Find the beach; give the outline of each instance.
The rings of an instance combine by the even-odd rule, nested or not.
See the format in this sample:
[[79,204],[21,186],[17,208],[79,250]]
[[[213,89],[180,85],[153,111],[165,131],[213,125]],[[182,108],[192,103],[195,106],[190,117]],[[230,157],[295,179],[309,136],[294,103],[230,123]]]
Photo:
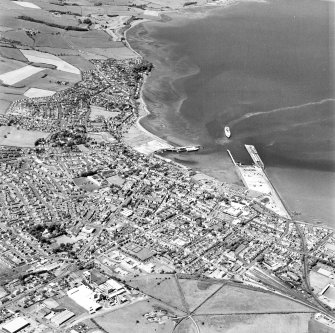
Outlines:
[[[334,202],[333,174],[335,169],[333,130],[334,95],[330,85],[332,72],[326,72],[330,59],[328,34],[329,26],[324,17],[329,14],[328,3],[318,7],[311,1],[306,1],[304,8],[299,1],[293,3],[272,1],[268,3],[240,3],[223,9],[207,10],[198,15],[172,13],[167,22],[148,22],[128,31],[127,39],[133,48],[148,60],[154,63],[154,68],[142,90],[142,95],[150,114],[141,118],[138,122],[144,129],[158,136],[166,142],[176,145],[201,144],[205,149],[191,155],[167,153],[167,157],[194,169],[208,174],[221,180],[241,184],[225,150],[231,149],[238,161],[249,165],[250,159],[243,149],[243,144],[254,144],[265,163],[267,173],[289,210],[312,222],[322,221],[331,225],[335,215],[332,206]],[[223,127],[228,124],[232,128],[232,138],[228,141],[223,134]],[[248,22],[248,30],[241,26],[239,19]],[[318,25],[310,24],[322,22]]]

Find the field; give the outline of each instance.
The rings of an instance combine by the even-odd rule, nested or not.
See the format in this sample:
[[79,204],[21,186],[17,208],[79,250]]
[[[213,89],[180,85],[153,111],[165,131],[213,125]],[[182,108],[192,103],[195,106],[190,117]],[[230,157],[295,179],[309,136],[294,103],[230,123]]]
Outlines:
[[0,75],[0,79],[4,84],[13,85],[39,72],[44,70],[44,68],[35,67],[33,66],[27,65],[27,66],[8,72]]
[[110,133],[106,132],[97,132],[93,133],[93,132],[88,134],[89,137],[95,140],[99,143],[101,142],[112,143],[116,141],[116,140]]
[[81,49],[84,51],[84,52],[94,54],[101,57],[108,58],[113,58],[122,60],[123,59],[132,58],[136,56],[131,50],[124,46],[120,46],[121,47],[96,48],[90,48],[90,47]]
[[[266,333],[307,333],[309,321],[311,317],[311,314],[277,314],[255,315],[240,315],[218,316],[206,316],[194,317],[202,333]],[[182,332],[177,326],[176,333],[192,332],[192,330],[183,330]],[[191,329],[191,324],[188,320],[188,327]]]
[[187,303],[189,307],[190,311],[192,311],[199,305],[208,297],[218,290],[222,285],[221,283],[215,283],[195,280],[179,279],[179,282],[184,294]]
[[35,37],[35,47],[49,47],[57,49],[68,49],[69,47],[68,43],[65,40],[61,35],[56,35],[44,33],[45,34],[37,34]]
[[314,289],[314,292],[317,293],[321,292],[326,286],[328,284],[332,282],[333,282],[332,279],[325,276],[317,272],[313,271],[311,271],[310,274],[310,281],[311,285]]
[[58,304],[59,302],[59,308],[65,308],[71,311],[77,315],[85,313],[87,313],[87,311],[70,298],[68,296],[65,296],[57,300]]
[[23,56],[22,52],[18,49],[10,47],[6,47],[2,46],[0,48],[0,55],[6,58],[12,59],[23,62],[28,62],[28,60]]
[[29,8],[34,9],[39,9],[41,8],[36,5],[30,2],[18,1],[14,1],[12,2],[20,6]]
[[140,291],[161,301],[181,311],[186,311],[183,305],[176,281],[173,275],[152,275],[148,276],[142,276],[134,279],[128,282],[128,284],[134,287],[138,287]]
[[95,66],[90,62],[81,56],[68,56],[64,55],[59,57],[68,63],[78,68],[82,71],[85,71],[95,69]]
[[91,105],[90,120],[93,120],[99,117],[103,117],[106,119],[117,116],[119,113],[120,112],[107,111],[105,108],[97,106]]
[[30,131],[22,129],[18,129],[12,126],[0,126],[0,145],[8,146],[27,147],[34,147],[35,141],[39,138],[46,138],[49,134],[49,133],[38,131]]
[[101,327],[109,333],[119,332],[120,333],[128,333],[132,332],[141,333],[170,333],[173,331],[174,323],[170,320],[169,320],[162,324],[154,323],[149,322],[143,315],[152,311],[156,308],[162,308],[168,310],[171,314],[171,310],[159,302],[149,300],[151,301],[143,301],[129,305],[116,311],[105,314],[94,319]]
[[112,38],[106,32],[98,30],[93,31],[83,32],[75,31],[71,31],[67,32],[64,36],[65,40],[71,45],[75,45],[77,48],[81,49],[89,47],[94,48],[101,48],[118,47],[122,47],[124,43],[118,42],[114,42]]
[[41,97],[51,96],[55,94],[55,91],[46,90],[35,88],[30,88],[24,93],[24,97],[25,96],[30,98]]
[[196,314],[218,314],[241,313],[271,313],[276,312],[299,311],[304,312],[311,311],[309,308],[281,297],[268,293],[228,285],[226,285],[199,308],[197,309]]
[[75,74],[80,74],[80,70],[54,55],[32,50],[21,50],[21,51],[28,60],[32,62],[49,64],[54,65],[56,66],[58,71],[63,71]]

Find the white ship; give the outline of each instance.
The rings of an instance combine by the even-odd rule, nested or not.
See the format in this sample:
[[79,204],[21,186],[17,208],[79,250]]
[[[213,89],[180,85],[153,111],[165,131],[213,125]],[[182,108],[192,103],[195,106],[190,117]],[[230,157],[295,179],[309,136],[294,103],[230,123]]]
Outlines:
[[226,125],[224,129],[225,135],[228,139],[229,138],[231,137],[231,132],[229,127],[227,126]]

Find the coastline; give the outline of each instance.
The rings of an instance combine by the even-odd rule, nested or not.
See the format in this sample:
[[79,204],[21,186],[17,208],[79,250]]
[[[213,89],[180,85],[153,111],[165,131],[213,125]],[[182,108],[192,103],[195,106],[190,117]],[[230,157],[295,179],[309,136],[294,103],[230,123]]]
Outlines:
[[[123,138],[124,142],[136,150],[143,152],[139,146],[149,145],[151,141],[155,141],[153,146],[157,146],[157,150],[164,148],[169,148],[179,146],[175,141],[179,141],[179,145],[190,144],[190,142],[180,142],[181,139],[174,138],[173,142],[163,138],[146,129],[140,122],[146,117],[152,114],[149,110],[143,96],[143,92],[148,76],[146,76],[143,81],[140,89],[139,106],[138,110],[139,114],[135,123],[128,129]],[[144,57],[137,51],[133,48],[129,42],[127,35],[129,31],[138,25],[147,22],[163,22],[162,14],[190,14],[191,11],[195,9],[206,8],[207,12],[199,14],[203,17],[209,15],[209,12],[218,8],[224,8],[230,6],[239,2],[239,0],[220,0],[219,2],[193,6],[188,8],[184,8],[166,11],[159,10],[159,20],[155,19],[145,18],[140,20],[132,21],[127,29],[123,33],[126,46],[133,52],[136,58],[144,59]],[[152,147],[146,153],[150,154],[155,152],[154,147]],[[177,109],[180,110],[181,106],[185,99],[182,99],[179,103]],[[182,76],[181,78],[196,74],[191,72],[191,74]],[[141,145],[139,145],[135,139],[140,140]],[[253,1],[260,1],[258,0],[250,0]],[[140,136],[139,130],[142,134]]]
[[[147,95],[145,92],[145,97],[143,95],[143,90],[144,92],[147,77],[142,83],[141,87],[139,103],[140,103],[139,108],[139,114],[135,124],[134,125],[138,131],[140,131],[144,137],[146,137],[147,142],[154,140],[156,140],[164,144],[171,144],[174,137],[175,136],[171,135],[171,140],[167,140],[166,138],[169,134],[163,130],[161,132],[160,129],[164,127],[157,126],[146,128],[141,123],[146,117],[152,115],[157,116],[151,112],[148,107],[148,102],[152,103],[152,98],[148,99],[146,104],[145,98]],[[150,22],[154,21],[155,22],[160,22],[154,19],[150,20],[151,19],[146,19],[131,25],[125,32],[124,34],[127,41],[127,45],[131,46],[131,49],[135,51],[134,53],[138,55],[139,53],[133,49],[133,48],[130,44],[127,33],[134,27],[140,23]],[[229,5],[238,3],[238,1],[227,1],[223,5],[216,4],[216,6],[211,5],[206,7],[211,9],[206,13],[210,13],[210,11],[218,7],[221,8],[225,7]],[[167,13],[176,13],[182,15],[185,13],[185,15],[189,15],[193,7],[191,8],[171,11],[167,12],[161,11],[160,14]],[[290,207],[289,200],[288,202],[283,199],[283,195],[275,188],[277,193],[285,207]],[[328,223],[324,222],[319,226],[326,226],[329,228],[331,228]],[[295,207],[289,209],[295,216]],[[136,142],[134,142],[129,144],[132,147],[136,146]],[[144,52],[144,56],[141,56],[141,59],[145,58],[148,54]],[[305,224],[311,224],[318,225],[309,221]],[[198,16],[195,14],[192,18],[196,19]],[[153,105],[154,110],[158,109],[159,111],[159,106],[155,109],[155,105]],[[200,170],[201,173],[208,174],[204,171]],[[200,14],[204,17],[204,12]],[[173,109],[177,109],[174,105]],[[180,106],[183,102],[181,100]],[[204,5],[200,7],[205,7]],[[190,136],[190,141],[192,138]],[[153,132],[150,131],[153,130]],[[272,178],[271,180],[272,184]]]

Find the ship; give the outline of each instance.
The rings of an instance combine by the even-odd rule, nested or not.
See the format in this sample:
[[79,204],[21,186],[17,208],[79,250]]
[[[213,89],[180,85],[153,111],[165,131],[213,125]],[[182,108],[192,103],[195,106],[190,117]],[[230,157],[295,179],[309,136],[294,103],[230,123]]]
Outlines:
[[228,139],[229,138],[231,137],[231,132],[229,127],[227,126],[226,125],[224,129],[225,135]]

